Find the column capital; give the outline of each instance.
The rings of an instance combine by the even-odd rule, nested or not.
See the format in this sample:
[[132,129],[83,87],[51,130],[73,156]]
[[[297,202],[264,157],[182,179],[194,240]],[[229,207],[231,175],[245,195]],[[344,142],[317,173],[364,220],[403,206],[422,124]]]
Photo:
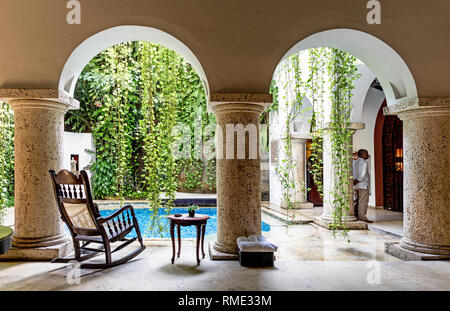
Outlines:
[[312,135],[308,134],[291,133],[290,137],[292,142],[297,141],[306,141],[310,139],[312,139]]
[[[359,122],[351,122],[350,125],[349,129],[354,131],[358,130],[362,130],[365,129],[365,123]],[[326,130],[330,130],[331,128],[331,124],[330,122],[326,122],[324,125],[323,129]]]
[[7,102],[11,106],[13,110],[24,108],[49,109],[60,110],[79,109],[79,102],[67,93],[63,91],[52,89],[0,89],[0,100]]
[[263,104],[257,103],[245,103],[240,102],[242,103],[220,103],[214,104],[209,107],[210,110],[217,115],[225,113],[231,113],[235,112],[244,113],[255,113],[259,115],[260,114],[264,111],[265,107]]
[[410,99],[406,100],[394,105],[388,106],[383,109],[384,115],[400,115],[408,112],[409,116],[412,113],[428,114],[430,115],[447,111],[449,111],[450,105],[450,97],[417,97]]
[[[245,106],[238,107],[236,106],[229,106],[232,105],[250,105],[251,109],[246,112],[255,112],[262,113],[264,109],[268,107],[272,102],[272,95],[268,94],[241,93],[215,93],[210,95],[210,103],[208,107],[208,110],[215,113],[225,112],[226,111],[233,112],[246,111]],[[257,111],[255,111],[255,106],[260,106],[261,108],[257,108]]]
[[270,104],[274,101],[271,94],[257,93],[213,93],[210,97],[210,103],[214,105],[218,103],[251,103]]

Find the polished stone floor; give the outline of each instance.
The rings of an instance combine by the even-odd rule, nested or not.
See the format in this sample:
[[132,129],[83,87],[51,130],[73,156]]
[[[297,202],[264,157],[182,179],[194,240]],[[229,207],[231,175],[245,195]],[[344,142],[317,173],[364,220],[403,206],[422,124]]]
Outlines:
[[[134,260],[124,265],[106,270],[81,270],[80,284],[69,284],[68,280],[75,274],[70,265],[32,262],[0,262],[0,290],[372,290],[450,290],[450,262],[404,262],[384,253],[384,242],[399,240],[393,236],[371,231],[351,231],[350,236],[350,243],[341,237],[333,238],[331,232],[311,224],[285,226],[280,222],[264,214],[263,220],[271,224],[272,230],[266,235],[269,240],[279,246],[275,268],[242,268],[237,261],[210,261],[207,254],[199,267],[195,262],[195,246],[192,240],[183,241],[181,257],[172,266],[170,262],[171,248],[169,241],[147,241],[148,248]],[[206,240],[211,243],[215,237],[211,234]]]
[[[386,210],[381,207],[377,207],[369,206],[367,213],[368,218],[374,222],[367,226],[370,230],[400,238],[403,236],[403,215],[402,213]],[[315,217],[322,215],[322,207],[315,207],[311,209],[290,210],[288,213],[286,210],[279,207],[268,202],[262,202],[262,209],[263,213],[270,215],[279,219],[293,223],[304,223],[313,222]]]

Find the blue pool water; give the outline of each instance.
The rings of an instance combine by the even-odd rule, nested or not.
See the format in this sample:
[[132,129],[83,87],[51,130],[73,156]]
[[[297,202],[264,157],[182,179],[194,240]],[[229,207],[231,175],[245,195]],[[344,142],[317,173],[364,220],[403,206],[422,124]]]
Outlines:
[[[158,230],[151,226],[151,210],[147,208],[135,209],[135,212],[143,238],[170,238],[169,225],[169,220],[165,217],[158,218],[164,228],[163,233],[158,233]],[[217,231],[217,208],[200,208],[196,213],[211,216],[207,223],[205,234],[215,234]],[[196,238],[196,230],[195,226],[190,226],[188,227],[181,227],[181,238]],[[170,214],[187,214],[187,208],[173,208]],[[101,216],[108,216],[118,210],[115,209],[113,210],[100,210]],[[262,231],[266,232],[270,230],[270,225],[262,221]],[[167,209],[160,208],[158,212],[160,217],[167,215]],[[136,235],[134,230],[130,233],[129,237],[135,237]]]

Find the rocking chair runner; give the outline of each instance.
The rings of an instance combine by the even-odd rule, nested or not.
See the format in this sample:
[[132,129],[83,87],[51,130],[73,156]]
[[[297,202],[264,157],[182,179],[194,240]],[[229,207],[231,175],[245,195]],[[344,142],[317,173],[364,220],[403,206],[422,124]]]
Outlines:
[[[50,173],[57,203],[62,219],[67,225],[72,237],[74,248],[75,258],[58,258],[51,261],[54,263],[66,263],[72,260],[76,260],[80,262],[90,259],[101,253],[105,253],[106,259],[106,263],[91,263],[81,264],[81,268],[96,269],[101,269],[116,266],[124,263],[135,257],[145,249],[133,207],[131,205],[127,205],[107,217],[102,217],[99,212],[97,204],[93,203],[88,175],[85,171],[81,171],[79,176],[66,170],[63,170],[56,174],[52,169]],[[126,256],[112,262],[112,253],[121,249],[139,239],[140,247]],[[125,238],[135,228],[137,237],[129,239]],[[111,250],[111,243],[116,242],[124,242],[113,250]],[[98,248],[87,247],[91,244],[100,244]]]

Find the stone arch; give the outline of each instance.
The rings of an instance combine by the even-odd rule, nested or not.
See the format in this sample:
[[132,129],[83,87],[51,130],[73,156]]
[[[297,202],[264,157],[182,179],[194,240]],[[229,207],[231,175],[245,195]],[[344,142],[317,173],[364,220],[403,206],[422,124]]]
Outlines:
[[291,55],[300,51],[320,47],[328,47],[340,49],[356,57],[369,67],[378,79],[385,93],[388,105],[393,105],[401,101],[416,98],[418,95],[417,88],[412,74],[405,62],[397,52],[384,42],[376,37],[367,33],[358,30],[350,29],[334,29],[316,33],[302,40],[293,46],[281,59],[280,63]]
[[110,47],[120,43],[132,41],[146,41],[159,44],[175,51],[191,64],[203,82],[205,88],[207,100],[209,100],[209,87],[206,75],[199,61],[192,51],[182,42],[168,33],[155,28],[144,26],[118,26],[100,32],[88,38],[79,45],[72,53],[65,64],[59,80],[59,90],[68,93],[68,95],[73,97],[77,81],[82,71],[92,58],[94,58],[97,54]]

